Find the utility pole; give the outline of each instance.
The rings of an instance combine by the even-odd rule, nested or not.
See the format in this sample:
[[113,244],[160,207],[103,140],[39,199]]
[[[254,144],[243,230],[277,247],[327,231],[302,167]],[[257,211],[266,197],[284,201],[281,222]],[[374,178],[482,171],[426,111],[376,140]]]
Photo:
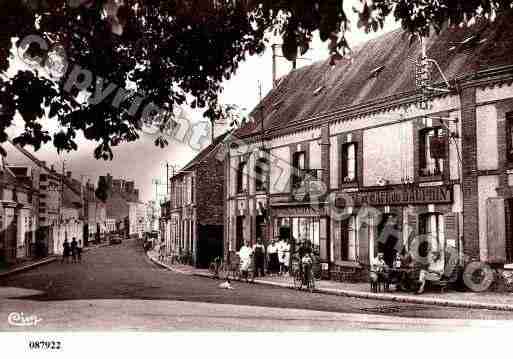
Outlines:
[[[63,160],[62,165],[62,173],[60,177],[60,183],[58,212],[58,237],[60,237],[61,231],[60,233],[61,227],[61,223],[63,220],[62,210],[63,204],[64,181],[65,171],[65,160]],[[65,229],[64,237],[66,240],[66,231]]]
[[175,165],[170,165],[166,160],[166,194],[169,199],[170,199],[170,179],[169,170],[171,167],[172,173],[171,178],[175,176]]
[[159,202],[158,195],[158,187],[160,184],[160,180],[158,179],[154,179],[153,178],[152,183],[155,184],[155,202],[157,203]]

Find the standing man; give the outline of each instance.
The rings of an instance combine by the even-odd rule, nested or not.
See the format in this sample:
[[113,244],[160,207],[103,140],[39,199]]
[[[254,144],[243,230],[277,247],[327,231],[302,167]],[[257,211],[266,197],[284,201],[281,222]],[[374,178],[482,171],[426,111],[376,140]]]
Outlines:
[[69,258],[71,249],[67,238],[65,238],[63,245],[63,255],[61,263],[65,263],[63,262],[69,263]]
[[275,239],[272,239],[271,243],[269,244],[267,248],[268,260],[268,272],[270,275],[277,274],[279,270],[280,262],[279,264],[278,250],[278,246]]
[[81,262],[82,249],[82,241],[80,240],[79,239],[78,244],[76,249],[77,255],[77,259],[80,264]]
[[259,239],[258,237],[257,242],[253,247],[254,259],[254,271],[255,277],[259,276],[264,277],[265,275],[264,271],[265,259],[265,247],[264,247],[260,238]]
[[77,242],[75,237],[73,237],[71,244],[71,248],[72,262],[75,263],[76,263],[77,259]]

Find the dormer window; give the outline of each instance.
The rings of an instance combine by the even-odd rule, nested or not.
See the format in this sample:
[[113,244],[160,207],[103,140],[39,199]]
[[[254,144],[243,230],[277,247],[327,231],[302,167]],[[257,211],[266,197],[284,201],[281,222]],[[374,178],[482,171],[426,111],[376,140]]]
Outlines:
[[325,86],[323,85],[321,86],[320,86],[316,89],[314,90],[313,95],[316,96],[321,93]]
[[371,71],[369,75],[369,79],[372,78],[377,78],[382,71],[384,70],[385,66],[379,66]]

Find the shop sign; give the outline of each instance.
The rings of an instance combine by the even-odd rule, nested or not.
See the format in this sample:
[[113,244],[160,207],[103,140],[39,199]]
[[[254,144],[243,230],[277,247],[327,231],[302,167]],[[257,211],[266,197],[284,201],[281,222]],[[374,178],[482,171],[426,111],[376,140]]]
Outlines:
[[316,216],[314,217],[320,216],[324,216],[328,214],[325,208],[320,208],[316,209],[306,206],[287,206],[283,207],[278,207],[273,209],[273,217],[295,217]]
[[[359,206],[365,203],[371,206],[396,205],[434,204],[447,204],[452,203],[452,186],[434,186],[432,187],[399,187],[387,189],[361,191],[353,193],[345,193],[344,196],[350,196],[354,201],[353,205]],[[341,196],[335,199],[335,205],[338,207],[346,207],[345,198]]]

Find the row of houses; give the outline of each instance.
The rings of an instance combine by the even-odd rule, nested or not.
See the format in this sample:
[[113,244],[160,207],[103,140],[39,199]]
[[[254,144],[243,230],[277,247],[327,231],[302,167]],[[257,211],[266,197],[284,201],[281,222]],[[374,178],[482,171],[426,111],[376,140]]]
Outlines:
[[[240,248],[244,240],[254,243],[259,239],[286,238],[293,247],[309,240],[320,258],[324,278],[341,271],[357,275],[364,274],[378,251],[385,251],[385,260],[390,261],[400,247],[410,251],[418,235],[429,236],[433,250],[456,255],[460,264],[476,260],[499,266],[513,261],[513,42],[509,40],[513,34],[512,12],[499,14],[494,22],[479,22],[466,28],[449,28],[424,40],[425,52],[439,67],[432,66],[427,76],[431,79],[429,98],[418,93],[415,61],[422,57],[423,47],[419,42],[412,42],[405,31],[397,30],[367,42],[354,51],[351,60],[334,66],[330,61],[320,62],[292,71],[281,79],[252,112],[253,121],[212,143],[217,155],[206,158],[204,166],[213,170],[222,162],[225,169],[217,177],[201,178],[193,162],[192,171],[172,177],[171,182],[179,189],[163,207],[163,223],[168,224],[174,209],[178,212],[176,225],[163,228],[171,251],[187,247],[198,257],[205,240],[197,229],[203,225],[196,212],[209,207],[211,220],[222,214],[222,239],[224,256]],[[218,180],[208,188],[197,183]],[[195,263],[202,266],[207,261],[195,259]],[[383,242],[384,231],[389,238]]]
[[62,253],[64,240],[80,240],[86,247],[90,242],[104,240],[107,233],[122,232],[129,236],[142,236],[144,229],[144,206],[139,200],[139,195],[134,183],[130,182],[125,189],[123,180],[113,180],[110,175],[105,176],[107,184],[107,199],[103,202],[96,197],[94,184],[89,181],[85,182],[74,178],[71,171],[58,170],[35,157],[30,151],[6,141],[2,146],[2,162],[0,170],[0,262],[4,265],[11,265],[30,258]]

